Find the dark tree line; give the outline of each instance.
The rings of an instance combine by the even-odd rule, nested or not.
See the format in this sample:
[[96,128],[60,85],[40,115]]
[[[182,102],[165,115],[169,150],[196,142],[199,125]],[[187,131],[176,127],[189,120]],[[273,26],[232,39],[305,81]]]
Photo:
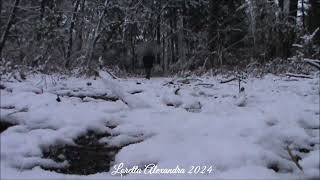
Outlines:
[[[19,65],[48,70],[64,71],[79,68],[85,71],[107,66],[118,67],[126,71],[135,72],[141,68],[141,53],[145,45],[151,43],[154,47],[156,55],[156,71],[167,72],[182,70],[188,70],[207,69],[223,65],[228,66],[244,66],[251,62],[264,63],[272,61],[278,58],[286,59],[295,55],[294,44],[303,44],[303,38],[315,32],[320,25],[320,2],[316,0],[179,0],[172,1],[168,0],[72,0],[68,1],[58,0],[0,0],[0,50],[1,62],[2,66]],[[319,58],[320,30],[314,34],[312,43],[307,45],[309,49],[305,55],[310,58]]]

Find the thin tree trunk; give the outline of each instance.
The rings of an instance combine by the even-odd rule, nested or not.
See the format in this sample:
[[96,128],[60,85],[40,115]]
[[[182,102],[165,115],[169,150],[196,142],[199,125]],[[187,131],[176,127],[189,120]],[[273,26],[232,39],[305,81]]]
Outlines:
[[157,41],[157,47],[158,45],[157,50],[157,58],[156,56],[157,60],[157,64],[160,64],[161,60],[160,53],[160,51],[158,51],[158,47],[159,49],[161,44],[161,39],[160,24],[160,13],[157,18],[157,26],[156,24],[157,28],[157,35],[156,33]]
[[[41,0],[40,2],[40,6],[39,19],[40,27],[42,26],[43,22],[44,15],[45,11],[45,4],[46,0]],[[37,41],[40,41],[42,37],[42,33],[40,29],[38,29],[36,33],[36,37]]]
[[282,12],[284,9],[284,0],[279,0],[278,3],[279,1],[279,6]]
[[167,41],[166,53],[167,51],[166,56],[167,54],[167,60],[166,64],[167,68],[165,69],[169,70],[170,68],[170,61],[171,59],[170,54],[172,54],[168,51],[170,50],[171,38],[168,38]]
[[[320,16],[320,2],[317,0],[309,0],[310,5],[311,5],[308,12],[308,30],[310,34],[314,32],[319,26],[320,28],[320,20],[319,22]],[[313,39],[316,44],[320,45],[320,31],[318,31],[314,37],[314,39]]]
[[178,37],[178,43],[180,48],[179,55],[180,59],[184,60],[185,62],[186,58],[186,45],[185,36],[186,38],[185,32],[186,34],[185,29],[185,19],[186,9],[185,4],[182,8],[182,12],[179,13],[182,13],[178,16],[179,18],[178,28],[181,29],[179,34]]
[[290,15],[290,0],[283,0],[283,11],[286,16]]
[[40,5],[40,18],[39,18],[42,23],[42,21],[44,16],[45,8],[45,4],[46,0],[41,0]]
[[[210,2],[209,0],[209,20],[210,24],[209,25],[208,42],[209,52],[210,52],[209,57],[212,67],[214,63],[216,58],[214,57],[217,57],[212,54],[216,51],[217,53],[218,48],[218,44],[217,40],[212,40],[217,37],[218,37],[218,21],[217,12],[219,12],[219,3],[218,3],[215,1],[211,0]],[[191,41],[191,48],[193,48],[193,45]]]
[[77,49],[79,52],[82,48],[83,40],[83,34],[84,18],[84,12],[85,0],[82,0],[82,2],[80,6],[81,6],[81,11],[80,9],[81,14],[80,27],[81,28],[77,31],[78,35],[77,34],[79,41]]
[[131,27],[130,32],[130,39],[131,51],[132,55],[131,53],[132,57],[132,72],[135,72],[135,50],[134,43],[133,34],[132,30],[133,32],[133,27]]
[[161,44],[161,33],[160,29],[161,17],[161,1],[156,1],[157,9],[158,9],[156,21],[156,32],[157,46],[157,51],[156,60],[157,64],[161,65],[160,64],[161,62],[161,54],[160,50],[158,50],[160,48]]
[[[171,16],[170,22],[170,37],[171,35],[170,40],[172,42],[170,42],[171,58],[171,63],[175,63],[175,57],[174,44],[174,39],[175,41],[174,36],[173,32],[174,34],[173,27],[173,19]],[[171,10],[171,14],[172,13],[171,15],[173,14],[173,10]]]
[[170,46],[171,44],[170,50],[171,48],[171,63],[174,63],[175,62],[175,58],[174,45],[174,39],[175,38],[171,37],[171,42]]
[[174,45],[175,59],[176,63],[180,58],[179,53],[179,46],[178,37],[178,33],[176,33],[178,28],[177,27],[177,11],[175,8],[174,11],[173,22],[175,34],[174,37]]
[[163,65],[162,63],[163,69],[163,71],[166,72],[165,63],[165,38],[162,38],[162,61]]
[[69,68],[70,64],[70,57],[72,52],[73,40],[73,35],[72,37],[73,33],[74,25],[75,23],[76,13],[80,4],[80,0],[77,0],[74,8],[71,20],[71,22],[69,30],[69,38],[67,51],[67,55],[66,59],[67,58],[65,66],[67,68]]
[[100,33],[98,32],[101,26],[103,18],[106,12],[107,8],[107,7],[109,0],[105,0],[104,4],[104,8],[99,17],[99,20],[94,31],[93,37],[92,37],[90,42],[89,40],[89,47],[86,54],[87,62],[87,67],[89,67],[92,59],[93,53],[94,48],[95,50],[96,43],[100,37]]
[[14,20],[16,15],[16,11],[17,11],[20,0],[15,0],[14,6],[12,10],[11,14],[9,18],[5,29],[2,35],[0,42],[0,57],[2,57],[2,51],[5,45],[5,43],[7,39],[8,35],[12,25],[13,25],[13,20]]
[[302,0],[301,5],[302,20],[303,31],[305,31],[305,11],[304,0]]
[[[0,27],[2,27],[1,14],[2,14],[2,0],[0,0]],[[1,30],[1,29],[0,29]],[[0,31],[1,32],[1,31]]]
[[290,18],[292,22],[292,23],[296,23],[297,16],[298,4],[298,0],[290,0],[289,7],[289,12]]

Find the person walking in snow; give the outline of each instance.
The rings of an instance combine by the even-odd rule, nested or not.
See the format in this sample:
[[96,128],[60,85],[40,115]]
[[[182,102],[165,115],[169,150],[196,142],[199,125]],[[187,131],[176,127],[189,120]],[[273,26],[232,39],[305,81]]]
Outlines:
[[151,73],[151,72],[155,58],[155,56],[153,51],[150,47],[148,48],[147,48],[143,55],[143,62],[145,70],[145,75],[146,79],[150,79]]

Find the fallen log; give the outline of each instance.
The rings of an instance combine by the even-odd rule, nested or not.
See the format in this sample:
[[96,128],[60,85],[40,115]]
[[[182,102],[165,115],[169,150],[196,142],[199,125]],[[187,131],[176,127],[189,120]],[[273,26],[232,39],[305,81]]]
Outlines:
[[302,74],[296,74],[290,73],[286,73],[286,76],[290,77],[301,78],[313,79],[313,77],[308,75]]

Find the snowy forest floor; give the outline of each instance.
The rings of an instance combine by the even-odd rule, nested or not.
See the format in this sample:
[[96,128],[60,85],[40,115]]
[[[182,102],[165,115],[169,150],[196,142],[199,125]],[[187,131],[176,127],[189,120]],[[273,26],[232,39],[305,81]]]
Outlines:
[[[245,89],[245,93],[238,93],[238,81],[220,83],[222,76],[208,77],[210,76],[182,78],[153,78],[149,80],[138,78],[116,79],[93,79],[58,76],[30,75],[23,82],[1,80],[1,179],[16,179],[81,178],[85,179],[132,178],[196,178],[226,178],[257,179],[320,178],[319,141],[319,78],[308,79],[269,75],[259,78],[250,77],[242,85]],[[153,163],[160,168],[184,168],[187,172],[183,174],[128,174],[123,177],[111,174],[114,165],[124,163],[124,167],[142,166]],[[193,166],[207,167],[206,171],[187,173]],[[212,165],[212,171],[207,170]]]

